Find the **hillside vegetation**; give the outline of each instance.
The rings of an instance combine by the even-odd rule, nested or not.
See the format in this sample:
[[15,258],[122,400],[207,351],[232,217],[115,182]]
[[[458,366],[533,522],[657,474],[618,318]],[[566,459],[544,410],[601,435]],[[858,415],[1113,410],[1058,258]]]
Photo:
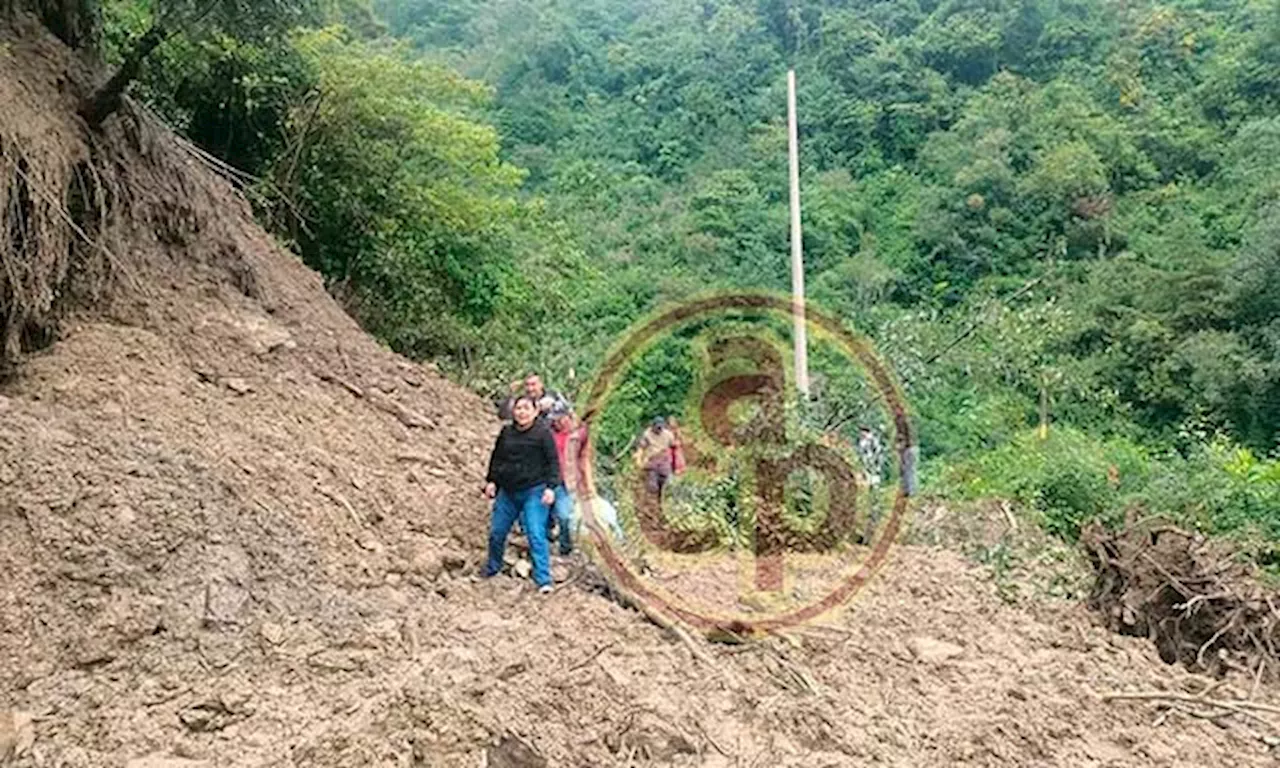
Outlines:
[[[243,170],[265,222],[298,249],[367,328],[402,353],[435,359],[469,385],[489,391],[531,366],[568,388],[585,379],[627,325],[665,302],[716,288],[788,289],[784,70],[795,65],[799,78],[806,259],[811,300],[871,335],[904,382],[919,427],[926,491],[952,496],[1002,495],[1026,502],[1054,530],[1071,536],[1087,518],[1139,507],[1211,529],[1280,531],[1280,466],[1273,459],[1280,427],[1280,20],[1274,2],[918,2],[523,0],[404,1],[324,6],[280,33],[190,35],[161,49],[138,92],[202,146]],[[599,437],[608,448],[621,447],[640,418],[678,406],[691,379],[677,355],[655,355],[631,372],[618,418]],[[106,18],[113,40],[145,27],[151,3],[115,0]],[[827,399],[847,396],[833,380]]]

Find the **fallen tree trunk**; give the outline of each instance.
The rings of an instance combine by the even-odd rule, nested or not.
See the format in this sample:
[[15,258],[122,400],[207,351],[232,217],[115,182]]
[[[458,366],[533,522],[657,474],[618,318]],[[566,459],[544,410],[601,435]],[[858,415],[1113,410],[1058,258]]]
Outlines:
[[[142,66],[151,53],[177,31],[178,25],[171,23],[174,19],[158,16],[146,33],[136,41],[117,70],[85,100],[79,110],[81,116],[91,128],[96,128],[120,107],[125,91],[140,75]],[[218,6],[220,0],[210,0],[190,19],[181,19],[182,25],[190,27],[198,25]],[[74,2],[89,3],[95,0],[64,0],[64,2]]]
[[156,48],[168,38],[170,33],[158,23],[150,28],[147,33],[140,38],[121,65],[106,82],[84,101],[79,110],[81,116],[91,128],[97,128],[102,122],[119,108],[126,88],[139,76],[143,62]]

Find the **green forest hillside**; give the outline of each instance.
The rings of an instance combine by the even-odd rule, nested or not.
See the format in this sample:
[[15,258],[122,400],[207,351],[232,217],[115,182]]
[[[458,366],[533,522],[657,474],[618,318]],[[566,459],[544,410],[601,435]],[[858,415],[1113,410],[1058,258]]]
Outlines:
[[[811,300],[871,336],[902,379],[920,434],[925,492],[952,497],[1003,496],[1021,501],[1056,532],[1070,536],[1090,517],[1116,519],[1130,508],[1163,513],[1211,531],[1280,531],[1280,4],[1237,0],[1125,3],[1106,0],[815,1],[811,0],[382,0],[312,4],[266,32],[197,28],[158,50],[136,92],[209,152],[235,166],[266,222],[318,270],[366,327],[405,354],[433,358],[465,382],[494,394],[529,366],[568,389],[587,378],[618,334],[662,303],[714,289],[789,289],[784,72],[797,69],[807,276]],[[656,355],[631,372],[621,418],[598,435],[607,449],[619,448],[641,420],[680,403],[691,376],[674,356]],[[141,0],[114,0],[106,24],[120,52],[146,28],[157,8]]]

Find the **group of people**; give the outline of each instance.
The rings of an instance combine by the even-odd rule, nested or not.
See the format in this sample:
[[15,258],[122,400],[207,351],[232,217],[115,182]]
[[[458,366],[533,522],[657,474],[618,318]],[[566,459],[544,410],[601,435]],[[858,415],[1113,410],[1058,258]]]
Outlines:
[[[589,461],[588,429],[577,418],[567,398],[546,388],[539,374],[533,373],[512,385],[513,395],[499,404],[499,416],[507,421],[497,438],[489,462],[484,495],[493,502],[484,577],[494,576],[503,569],[507,539],[517,521],[527,537],[533,580],[542,594],[552,592],[551,553],[552,535],[562,557],[574,553],[575,507],[579,501],[592,504],[596,518],[608,524],[615,536],[622,536],[613,507],[589,491],[586,474]],[[656,417],[638,438],[633,456],[637,469],[643,473],[646,493],[660,501],[672,477],[684,470],[685,458],[679,426],[675,419]],[[883,448],[873,429],[863,424],[856,447],[870,488],[874,490],[880,483],[884,460]],[[873,508],[868,524],[873,526],[877,511]]]
[[[617,539],[623,536],[612,505],[590,491],[587,480],[589,457],[588,431],[563,395],[546,388],[539,374],[533,373],[512,384],[512,395],[498,404],[499,417],[507,421],[497,438],[490,460],[483,494],[493,502],[484,577],[494,576],[503,569],[506,544],[512,528],[519,522],[528,542],[533,580],[542,594],[552,592],[551,547],[555,542],[562,557],[574,552],[575,508],[580,502],[591,504],[595,519],[606,525]],[[676,421],[656,418],[639,438],[634,456],[638,468],[645,473],[647,491],[660,498],[672,475],[684,469],[684,457]]]
[[503,568],[507,538],[518,520],[527,538],[534,582],[543,594],[552,591],[549,531],[557,527],[559,552],[564,557],[573,552],[573,525],[574,493],[582,490],[587,433],[562,395],[546,389],[539,375],[531,374],[523,380],[524,390],[499,404],[499,416],[509,421],[500,432],[490,458],[484,495],[493,501],[485,576],[493,576]]

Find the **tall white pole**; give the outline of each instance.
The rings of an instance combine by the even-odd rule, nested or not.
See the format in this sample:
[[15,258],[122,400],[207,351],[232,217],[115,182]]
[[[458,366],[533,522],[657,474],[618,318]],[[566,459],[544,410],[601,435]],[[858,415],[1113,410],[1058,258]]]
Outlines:
[[798,136],[796,102],[796,83],[794,70],[788,70],[788,116],[790,171],[791,251],[793,301],[792,299],[795,370],[796,386],[802,397],[808,400],[810,389],[807,355],[807,337],[801,219]]

